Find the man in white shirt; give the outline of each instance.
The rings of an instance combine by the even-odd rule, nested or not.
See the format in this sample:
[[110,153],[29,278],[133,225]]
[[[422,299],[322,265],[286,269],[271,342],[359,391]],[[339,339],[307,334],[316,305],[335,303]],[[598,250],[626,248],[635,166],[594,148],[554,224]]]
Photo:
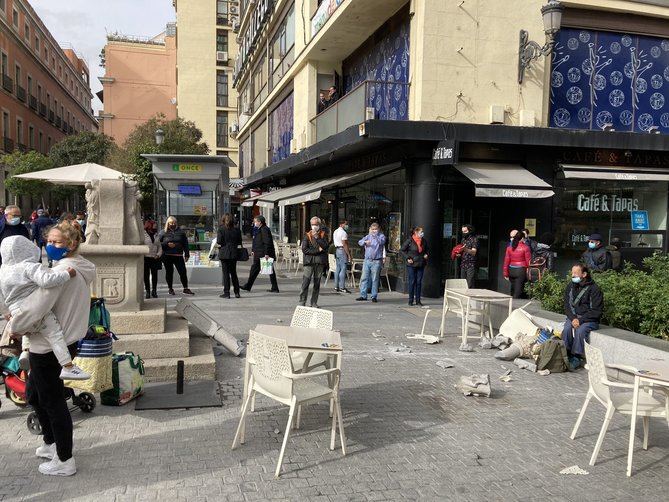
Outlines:
[[335,247],[336,266],[336,270],[334,278],[335,282],[335,292],[345,292],[350,294],[352,292],[346,288],[346,279],[347,263],[351,263],[351,255],[348,240],[348,233],[347,235],[348,225],[347,220],[343,219],[340,222],[339,227],[333,232],[333,243]]

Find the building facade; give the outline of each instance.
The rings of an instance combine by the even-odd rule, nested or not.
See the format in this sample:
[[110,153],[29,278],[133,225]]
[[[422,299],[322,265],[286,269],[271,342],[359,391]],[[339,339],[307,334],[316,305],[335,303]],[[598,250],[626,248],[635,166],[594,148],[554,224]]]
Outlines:
[[102,98],[105,108],[99,114],[102,132],[112,137],[118,145],[122,145],[132,130],[158,114],[164,115],[169,121],[177,118],[176,45],[176,24],[170,23],[164,32],[150,39],[144,39],[119,35],[108,35],[103,52],[105,75],[99,79],[103,86]]
[[[27,0],[0,0],[0,113],[0,132],[2,136],[0,143],[0,154],[20,151],[35,150],[47,155],[51,147],[65,136],[82,131],[97,131],[98,126],[92,111],[89,72],[87,65],[72,48],[61,48]],[[3,168],[0,172],[0,204],[5,204],[9,197],[4,187],[5,172]]]
[[[444,279],[457,276],[457,262],[450,261],[450,249],[461,240],[460,227],[469,222],[477,228],[480,244],[477,284],[503,290],[502,261],[510,229],[529,228],[536,238],[548,232],[554,235],[559,271],[565,270],[585,249],[588,233],[602,233],[607,244],[618,241],[624,259],[637,263],[656,250],[666,251],[669,168],[669,66],[669,8],[661,1],[573,0],[562,2],[561,22],[549,56],[521,47],[523,40],[545,41],[540,0],[480,1],[434,0],[242,0],[237,28],[240,46],[233,79],[238,92],[240,167],[248,188],[265,193],[247,200],[266,215],[278,237],[300,239],[310,215],[325,216],[330,222],[347,217],[355,240],[376,220],[388,235],[388,266],[396,288],[402,290],[405,271],[398,247],[414,225],[423,226],[432,251],[423,287],[428,296],[440,295]],[[333,100],[321,104],[318,97],[334,85],[336,93]],[[519,63],[521,53],[535,56],[528,65]]]
[[203,132],[203,138],[210,148],[211,155],[229,155],[235,167],[230,167],[230,179],[239,178],[236,134],[231,127],[237,123],[236,94],[232,86],[233,62],[237,55],[237,44],[232,30],[230,9],[234,10],[233,3],[226,0],[174,0],[177,22],[177,110],[178,116],[194,122]]

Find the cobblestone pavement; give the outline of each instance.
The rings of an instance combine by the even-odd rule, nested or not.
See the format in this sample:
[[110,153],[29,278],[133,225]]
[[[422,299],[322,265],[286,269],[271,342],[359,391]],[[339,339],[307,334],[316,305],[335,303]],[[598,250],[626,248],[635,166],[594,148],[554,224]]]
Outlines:
[[[313,405],[304,410],[302,428],[290,437],[282,477],[275,481],[273,474],[287,418],[287,409],[261,398],[248,422],[246,443],[233,452],[230,448],[239,413],[243,360],[222,352],[218,358],[218,377],[225,402],[222,408],[163,411],[134,411],[133,404],[119,408],[99,407],[88,417],[75,410],[75,455],[79,471],[73,478],[48,478],[37,473],[38,460],[32,455],[39,442],[25,427],[26,410],[17,409],[5,398],[2,404],[0,497],[4,500],[182,500],[195,501],[291,499],[326,500],[655,500],[666,500],[668,469],[669,437],[666,420],[651,420],[650,449],[642,452],[640,436],[636,443],[633,478],[625,478],[626,457],[629,421],[619,416],[614,418],[595,467],[587,465],[605,409],[593,401],[575,442],[567,439],[587,389],[585,372],[540,376],[503,364],[513,371],[507,384],[498,379],[506,370],[492,356],[492,351],[458,352],[457,321],[448,322],[449,336],[439,345],[426,345],[403,336],[420,329],[420,318],[404,309],[404,296],[382,292],[379,304],[353,302],[355,295],[335,295],[328,284],[321,297],[320,307],[335,310],[335,327],[341,330],[344,344],[342,402],[349,454],[342,458],[341,450],[329,451],[329,423],[326,405]],[[243,338],[257,323],[288,323],[297,298],[297,279],[278,277],[282,294],[269,296],[265,278],[240,300],[219,300],[217,288],[193,286],[198,303],[224,323],[233,334]],[[490,373],[494,391],[491,399],[460,396],[453,387],[460,374]],[[590,472],[583,476],[557,474],[562,469],[576,464]],[[443,370],[435,363],[446,356],[454,360],[455,367]],[[404,343],[412,348],[412,353],[391,353],[389,348]],[[428,324],[432,333],[437,329],[437,319]],[[377,329],[382,337],[371,336]]]

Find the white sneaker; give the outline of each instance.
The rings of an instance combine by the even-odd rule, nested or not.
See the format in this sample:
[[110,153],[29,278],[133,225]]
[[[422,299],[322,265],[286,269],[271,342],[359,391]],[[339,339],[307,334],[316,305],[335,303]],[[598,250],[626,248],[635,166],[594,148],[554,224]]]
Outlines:
[[39,472],[46,475],[61,476],[73,476],[76,472],[76,465],[73,457],[64,462],[60,461],[57,455],[49,462],[40,464],[38,468]]
[[26,349],[26,351],[22,351],[19,357],[19,366],[22,370],[27,371],[30,369],[29,357],[29,353]]
[[76,365],[72,365],[70,368],[63,367],[60,375],[60,379],[67,380],[85,380],[90,379],[91,375],[80,368]]
[[56,456],[56,446],[55,442],[50,445],[44,443],[36,449],[35,455],[40,458],[45,458],[51,460]]

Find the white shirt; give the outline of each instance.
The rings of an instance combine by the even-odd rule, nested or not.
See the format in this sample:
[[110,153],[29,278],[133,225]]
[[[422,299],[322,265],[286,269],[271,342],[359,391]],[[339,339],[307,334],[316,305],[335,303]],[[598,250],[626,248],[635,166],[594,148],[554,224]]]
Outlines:
[[339,227],[334,231],[333,236],[333,242],[336,248],[337,247],[343,247],[343,241],[347,241],[348,237],[347,232],[341,227]]

